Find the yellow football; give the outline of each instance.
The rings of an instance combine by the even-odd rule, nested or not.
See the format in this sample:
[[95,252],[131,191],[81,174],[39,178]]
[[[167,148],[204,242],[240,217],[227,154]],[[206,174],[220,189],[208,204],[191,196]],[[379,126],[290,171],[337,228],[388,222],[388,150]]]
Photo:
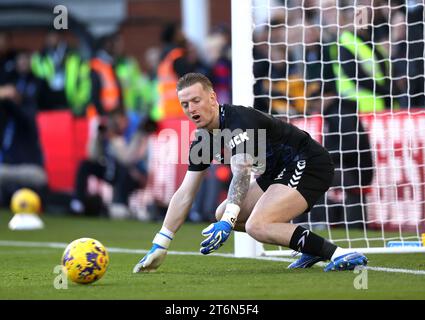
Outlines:
[[92,283],[102,278],[107,269],[109,262],[109,256],[107,251],[103,244],[96,240],[91,238],[80,238],[70,243],[65,250],[62,257],[62,266],[68,277],[71,281],[82,284]]
[[10,205],[11,209],[13,213],[33,213],[35,214],[40,213],[41,206],[41,202],[40,198],[38,194],[32,190],[27,188],[23,188],[18,190],[13,194]]

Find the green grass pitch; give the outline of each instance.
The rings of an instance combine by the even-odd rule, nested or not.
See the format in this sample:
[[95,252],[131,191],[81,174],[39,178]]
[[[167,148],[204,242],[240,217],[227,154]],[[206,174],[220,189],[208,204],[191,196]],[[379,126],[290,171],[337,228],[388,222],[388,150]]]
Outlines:
[[[45,229],[36,231],[10,231],[7,225],[12,216],[10,212],[2,211],[0,215],[0,299],[107,299],[192,300],[245,299],[268,300],[305,299],[425,299],[425,254],[368,255],[370,266],[375,268],[367,271],[367,289],[356,289],[354,285],[355,280],[360,274],[352,272],[323,272],[322,267],[317,266],[307,270],[286,270],[288,262],[251,259],[239,259],[214,255],[206,256],[199,254],[169,254],[161,267],[156,273],[142,274],[132,274],[132,268],[144,254],[111,249],[113,248],[149,250],[154,234],[160,229],[160,224],[135,221],[112,221],[104,219],[52,216],[44,215]],[[55,289],[53,283],[58,274],[53,272],[56,265],[60,264],[63,249],[61,243],[68,243],[80,237],[92,237],[102,242],[107,248],[111,248],[109,267],[104,277],[91,285],[80,285],[70,282],[67,289]],[[186,223],[178,233],[170,248],[174,252],[198,252],[200,243],[203,239],[200,232],[207,225]],[[220,249],[218,253],[231,253],[233,249],[233,237]],[[58,243],[59,248],[46,246],[49,243]],[[387,272],[393,269],[403,269],[405,272]],[[408,270],[422,270],[415,274]]]

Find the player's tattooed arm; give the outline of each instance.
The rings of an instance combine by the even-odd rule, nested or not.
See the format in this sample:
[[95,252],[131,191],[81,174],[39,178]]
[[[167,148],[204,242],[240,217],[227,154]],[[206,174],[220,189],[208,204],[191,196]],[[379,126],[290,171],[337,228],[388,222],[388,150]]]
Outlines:
[[228,203],[232,203],[240,206],[246,195],[248,191],[249,187],[251,170],[253,165],[253,159],[251,155],[243,153],[244,154],[237,154],[231,157],[231,168],[233,175],[233,177],[229,187],[228,195],[227,199]]

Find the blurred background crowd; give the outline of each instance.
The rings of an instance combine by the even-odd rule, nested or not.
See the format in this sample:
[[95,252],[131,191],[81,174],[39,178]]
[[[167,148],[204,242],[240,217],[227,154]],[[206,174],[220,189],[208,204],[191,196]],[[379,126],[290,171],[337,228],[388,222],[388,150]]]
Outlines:
[[[374,112],[412,108],[422,108],[425,102],[424,85],[424,2],[419,0],[408,1],[402,0],[305,0],[301,6],[297,1],[287,1],[286,10],[273,10],[264,23],[257,23],[254,32],[254,73],[257,79],[255,90],[256,99],[255,104],[258,108],[274,113],[294,114],[298,113],[305,114],[323,113],[323,101],[319,99],[324,96],[335,96],[350,97],[350,100],[359,101],[359,112]],[[368,95],[375,98],[373,103],[367,100]],[[350,81],[355,92],[350,94]],[[258,8],[262,8],[260,0]],[[266,78],[272,79],[270,84]]]
[[[13,191],[22,187],[32,188],[41,194],[46,211],[58,211],[81,215],[102,215],[120,218],[156,219],[163,215],[167,204],[152,197],[144,197],[142,211],[134,213],[129,199],[137,191],[143,194],[149,187],[158,168],[150,163],[155,147],[152,138],[171,121],[184,116],[175,94],[177,78],[188,72],[202,72],[211,79],[220,103],[231,103],[231,9],[229,0],[209,1],[209,19],[207,33],[201,39],[191,36],[181,11],[185,1],[173,0],[151,1],[147,0],[93,1],[1,1],[0,6],[0,206],[8,206]],[[363,134],[359,113],[421,108],[425,107],[424,60],[424,4],[419,0],[307,0],[303,1],[285,0],[266,1],[256,0],[254,4],[253,52],[254,94],[254,107],[266,112],[288,117],[324,114],[329,134],[324,143],[332,153],[340,172],[334,184],[349,188],[353,204],[353,221],[365,214],[359,187],[370,185],[373,176],[373,166],[367,134]],[[83,139],[84,151],[72,171],[73,179],[69,189],[52,188],[45,164],[46,147],[40,135],[43,116],[67,111],[74,119],[87,121],[87,136]],[[231,178],[228,168],[218,164],[212,166],[189,216],[190,221],[210,221],[218,204],[223,198]],[[58,15],[53,13],[54,6],[59,4],[67,7],[67,29],[58,29],[51,23]],[[96,180],[107,184],[112,190],[111,198],[107,201],[90,182]],[[268,4],[276,6],[274,10],[264,10]],[[366,5],[366,13],[356,9]],[[47,125],[62,127],[53,121]],[[361,26],[353,24],[357,17]]]
[[[152,137],[171,120],[183,121],[183,113],[175,93],[175,85],[178,78],[188,72],[202,72],[212,80],[221,103],[231,102],[230,21],[230,4],[226,1],[217,1],[210,4],[211,25],[201,43],[190,39],[182,29],[183,3],[177,0],[157,1],[36,1],[1,1],[0,9],[0,206],[8,207],[13,192],[22,187],[31,188],[42,196],[45,212],[67,212],[79,215],[102,215],[117,218],[138,217],[128,202],[134,192],[146,189],[152,182],[154,173],[161,169],[149,163],[153,152]],[[189,219],[196,221],[209,220],[222,187],[230,178],[227,170],[214,167],[202,188],[209,196],[205,202],[200,197]],[[157,200],[152,196],[146,201],[135,206],[144,209],[140,219],[160,218],[167,205],[166,200]],[[58,175],[67,175],[71,170],[72,178],[57,186]],[[68,154],[64,149],[78,143]],[[175,184],[171,175],[166,183]],[[106,186],[111,192],[103,192]]]

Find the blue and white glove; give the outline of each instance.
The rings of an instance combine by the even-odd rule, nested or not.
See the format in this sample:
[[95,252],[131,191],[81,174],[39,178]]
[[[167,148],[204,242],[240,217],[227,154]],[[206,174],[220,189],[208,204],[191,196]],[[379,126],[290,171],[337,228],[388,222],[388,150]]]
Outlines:
[[153,245],[149,252],[137,263],[133,270],[133,273],[146,272],[154,272],[161,265],[164,260],[166,256],[169,245],[175,234],[167,229],[167,228],[163,227],[156,235],[153,241]]
[[202,235],[207,237],[201,244],[200,252],[205,255],[210,253],[216,250],[223,245],[230,235],[235,225],[236,221],[238,215],[240,210],[239,206],[232,204],[227,204],[225,212],[223,215],[222,219],[218,222],[210,224],[209,226],[202,231]]

